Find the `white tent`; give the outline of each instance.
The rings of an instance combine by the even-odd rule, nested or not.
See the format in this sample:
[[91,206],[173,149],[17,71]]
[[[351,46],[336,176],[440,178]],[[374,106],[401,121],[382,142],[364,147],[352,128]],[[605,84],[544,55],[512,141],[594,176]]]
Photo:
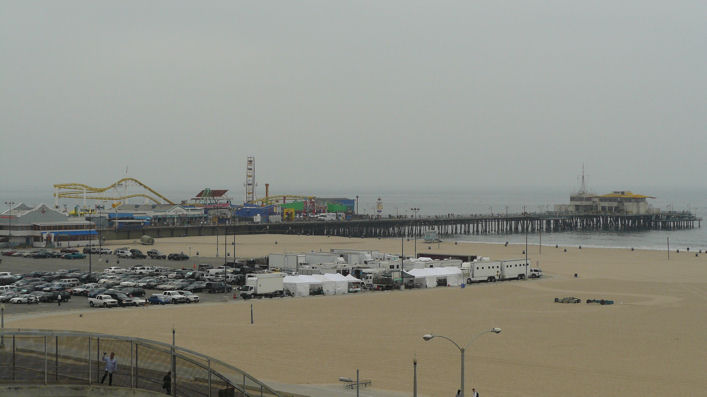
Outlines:
[[437,286],[438,279],[446,278],[446,285],[451,286],[459,286],[463,280],[461,269],[456,267],[436,267],[438,268],[433,268],[411,269],[408,273],[413,275],[415,278],[416,284],[421,285],[427,288],[432,288]]
[[296,276],[285,276],[283,283],[284,288],[291,294],[294,296],[309,296],[312,286],[320,285],[322,283],[318,279],[312,276],[302,275],[298,275]]
[[311,275],[320,281],[322,285],[323,293],[326,295],[335,295],[344,294],[348,293],[348,281],[345,276],[338,273],[330,273],[322,275]]
[[350,274],[349,274],[345,277],[348,283],[348,291],[351,292],[356,292],[361,291],[362,284],[363,284],[362,280],[359,279],[355,277]]
[[350,274],[349,273],[346,277],[345,275],[346,280],[350,283],[362,283],[362,280],[359,279],[355,277]]

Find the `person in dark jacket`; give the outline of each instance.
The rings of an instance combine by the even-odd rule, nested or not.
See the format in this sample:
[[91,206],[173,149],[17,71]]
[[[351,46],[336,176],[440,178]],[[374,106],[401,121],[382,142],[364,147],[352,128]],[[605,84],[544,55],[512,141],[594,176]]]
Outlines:
[[166,394],[171,394],[171,382],[172,384],[171,377],[171,371],[168,371],[166,375],[163,378],[163,383],[162,388],[166,390]]

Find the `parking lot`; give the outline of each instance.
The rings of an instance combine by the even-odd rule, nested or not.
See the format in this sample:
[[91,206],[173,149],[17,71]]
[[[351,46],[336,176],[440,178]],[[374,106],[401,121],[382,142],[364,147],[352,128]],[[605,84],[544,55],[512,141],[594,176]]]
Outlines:
[[[150,259],[119,258],[114,255],[100,255],[94,254],[83,259],[37,258],[6,256],[0,256],[0,272],[9,272],[15,275],[36,272],[49,273],[71,271],[70,274],[83,273],[91,272],[100,278],[103,271],[110,267],[116,266],[125,269],[129,269],[134,266],[148,266],[166,268],[161,274],[165,276],[173,271],[185,269],[193,270],[200,264],[210,265],[214,267],[223,266],[224,262],[223,258],[193,257],[185,261],[177,261],[162,259]],[[4,302],[6,315],[64,311],[80,309],[85,310],[115,310],[111,308],[90,308],[87,296],[72,295],[69,301],[62,300],[61,305],[56,302],[41,302],[37,304],[15,304]],[[196,292],[200,302],[222,302],[228,299],[232,299],[233,293],[210,293],[206,291]],[[143,288],[145,292],[144,299],[148,299],[152,294],[161,294],[162,290],[151,288]],[[131,307],[125,309],[140,310],[143,307]],[[67,294],[63,294],[64,300]],[[236,289],[236,285],[231,286]]]

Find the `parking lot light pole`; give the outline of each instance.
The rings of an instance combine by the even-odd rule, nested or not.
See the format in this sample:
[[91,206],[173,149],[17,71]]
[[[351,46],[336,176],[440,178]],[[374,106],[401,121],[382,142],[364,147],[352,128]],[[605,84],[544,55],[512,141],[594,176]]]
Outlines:
[[493,333],[498,334],[502,332],[501,328],[492,328],[492,329],[484,331],[478,334],[472,338],[466,346],[462,348],[455,342],[451,338],[441,335],[427,334],[423,335],[423,340],[428,341],[432,339],[437,337],[442,338],[447,340],[456,346],[459,350],[461,354],[461,377],[460,384],[461,396],[464,397],[465,388],[464,377],[464,356],[465,352],[473,342],[475,340],[479,337],[487,333]]
[[0,304],[0,332],[3,332],[3,333],[0,337],[0,347],[4,347],[4,316],[5,305],[4,304]]
[[8,245],[11,249],[12,245],[11,238],[11,230],[12,212],[13,208],[16,203],[13,201],[7,201],[3,202],[10,207],[9,210],[8,223],[9,221],[8,232]]

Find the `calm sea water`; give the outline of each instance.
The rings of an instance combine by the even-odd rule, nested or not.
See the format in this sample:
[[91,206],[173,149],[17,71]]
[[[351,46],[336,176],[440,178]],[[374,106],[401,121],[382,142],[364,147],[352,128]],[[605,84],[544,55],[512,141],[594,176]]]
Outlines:
[[[530,212],[540,212],[553,209],[554,204],[568,203],[571,189],[544,188],[480,189],[432,191],[401,190],[397,191],[316,191],[317,196],[359,198],[359,213],[375,215],[378,196],[383,200],[383,215],[413,215],[411,208],[419,208],[419,216],[458,214],[520,213],[525,208]],[[562,246],[613,247],[638,248],[664,250],[669,237],[671,249],[707,250],[707,228],[703,227],[688,230],[611,233],[603,232],[580,232],[542,233],[542,245],[553,246],[557,244]],[[649,201],[653,207],[663,210],[688,210],[707,220],[707,189],[672,189],[646,188],[633,190],[637,193],[648,194],[657,198]],[[0,203],[10,200],[30,204],[46,203],[52,205],[53,201],[50,190],[25,190],[0,191]],[[456,236],[458,240],[498,243],[525,243],[525,235]],[[167,196],[179,200],[188,198],[200,189],[196,188],[189,190],[160,191]],[[529,235],[529,243],[537,244],[539,235]],[[234,201],[239,201],[243,193],[233,193]],[[608,192],[612,189],[594,189],[598,192]],[[61,202],[70,206],[71,202]]]

